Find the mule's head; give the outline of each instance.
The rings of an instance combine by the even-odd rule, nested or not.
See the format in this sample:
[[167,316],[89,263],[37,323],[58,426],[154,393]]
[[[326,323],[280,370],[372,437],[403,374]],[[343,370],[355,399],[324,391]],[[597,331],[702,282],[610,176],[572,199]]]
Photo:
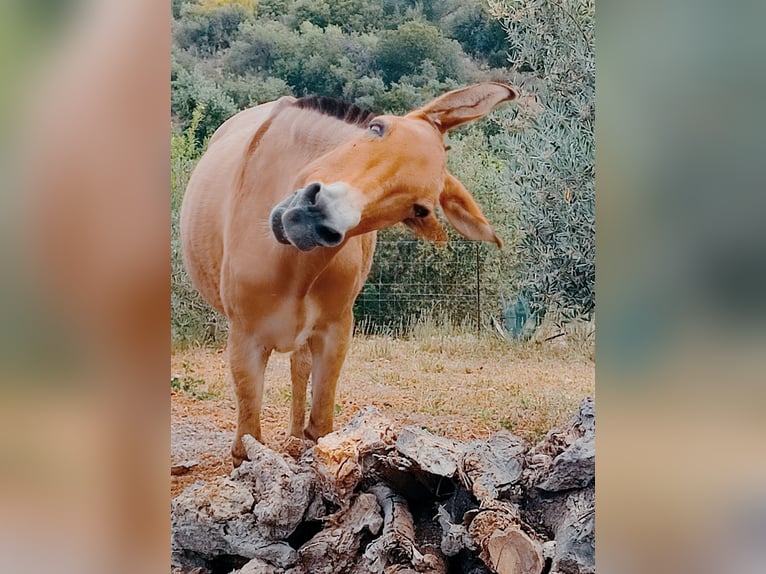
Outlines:
[[271,211],[271,226],[275,236],[281,243],[289,243],[305,251],[321,246],[336,247],[347,237],[385,228],[403,221],[419,236],[436,241],[446,240],[446,234],[434,212],[438,204],[452,226],[466,238],[502,244],[469,192],[446,168],[446,153],[443,137],[447,131],[461,124],[481,118],[501,102],[517,99],[518,93],[514,88],[498,83],[485,83],[450,92],[403,116],[384,115],[375,117],[364,132],[308,165],[299,176],[301,188]]

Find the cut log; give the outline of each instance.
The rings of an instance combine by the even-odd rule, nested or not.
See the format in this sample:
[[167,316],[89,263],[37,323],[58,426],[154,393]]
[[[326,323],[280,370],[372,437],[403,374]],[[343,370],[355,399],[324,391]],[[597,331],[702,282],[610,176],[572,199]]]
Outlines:
[[531,450],[520,438],[504,430],[487,439],[464,444],[439,437],[415,426],[397,431],[394,423],[372,407],[365,408],[345,427],[320,439],[317,444],[302,454],[305,443],[295,442],[290,451],[298,460],[273,451],[248,436],[242,438],[249,457],[231,476],[193,485],[172,501],[172,565],[181,572],[255,574],[368,574],[541,574],[544,564],[555,574],[594,574],[594,453],[595,413],[592,399],[586,399],[566,426],[552,430]]
[[547,476],[536,485],[539,489],[551,492],[555,492],[586,487],[595,480],[595,436],[591,435],[578,439],[561,453],[553,459]]
[[447,574],[448,569],[447,558],[442,552],[440,547],[442,538],[442,531],[440,526],[431,513],[420,513],[415,522],[416,545],[424,555],[424,562],[428,567],[423,570],[424,574]]
[[437,436],[419,427],[407,426],[400,432],[396,441],[396,449],[403,455],[414,461],[422,471],[442,477],[455,477],[460,461],[463,455],[464,446],[452,440]]
[[574,490],[552,496],[530,498],[529,507],[538,511],[534,518],[529,512],[524,513],[528,516],[528,522],[541,521],[543,526],[547,531],[552,532],[555,543],[555,550],[552,557],[552,571],[564,574],[593,574],[595,570],[595,492],[592,486],[585,489]]
[[368,489],[376,498],[383,511],[384,521],[382,535],[370,544],[366,549],[363,557],[366,563],[367,571],[374,574],[379,574],[386,571],[386,565],[403,564],[411,567],[420,572],[427,572],[437,567],[433,558],[425,555],[417,547],[415,541],[415,530],[412,516],[403,497],[396,493],[385,485],[380,483],[373,486]]
[[475,497],[480,501],[497,499],[510,494],[521,478],[524,465],[524,456],[529,447],[523,439],[507,431],[501,431],[485,441],[476,441],[468,445],[460,462],[459,473],[461,481],[467,489],[471,490]]
[[518,509],[512,503],[497,501],[479,511],[470,523],[469,533],[481,550],[480,556],[490,569],[499,574],[541,574],[543,566],[542,549],[540,542],[530,537],[528,533],[524,532]]
[[563,574],[595,574],[595,514],[592,509],[581,512],[571,512],[567,517],[556,534],[556,550],[552,564],[554,570]]
[[279,569],[268,563],[255,557],[255,559],[253,559],[240,569],[233,572],[230,574],[282,574],[286,571]]
[[323,496],[341,506],[347,505],[351,494],[374,462],[373,454],[385,454],[393,448],[396,437],[392,421],[384,416],[377,408],[368,406],[363,408],[344,428],[320,438],[315,447],[306,453],[304,460],[312,464],[318,476],[318,484]]
[[284,541],[266,538],[251,510],[255,502],[250,487],[227,477],[220,477],[208,483],[195,485],[174,499],[171,508],[171,523],[172,529],[171,548],[173,565],[184,569],[203,568],[217,557],[224,555],[240,556],[248,559],[259,558],[281,568],[288,568],[297,562],[298,553]]
[[288,538],[303,520],[307,510],[313,498],[315,476],[310,470],[297,464],[291,459],[273,451],[249,435],[245,435],[242,440],[249,459],[233,471],[232,478],[250,486],[255,502],[252,512],[264,537],[274,540]]
[[524,472],[526,483],[551,492],[561,491],[573,488],[582,488],[592,483],[595,476],[595,406],[592,397],[585,397],[581,402],[578,412],[564,427],[551,430],[542,441],[527,452],[526,457],[528,470]]
[[332,574],[348,571],[355,562],[360,551],[363,538],[379,533],[383,524],[380,507],[374,495],[365,492],[356,496],[348,509],[326,518],[327,526],[299,549],[301,566],[307,574]]

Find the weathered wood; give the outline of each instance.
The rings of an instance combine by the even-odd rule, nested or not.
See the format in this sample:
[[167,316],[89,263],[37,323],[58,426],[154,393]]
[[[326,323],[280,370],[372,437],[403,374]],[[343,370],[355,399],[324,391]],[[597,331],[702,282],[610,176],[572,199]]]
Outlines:
[[311,461],[319,480],[319,487],[323,495],[339,505],[347,504],[351,494],[374,462],[372,456],[376,454],[384,454],[392,449],[396,438],[392,421],[384,416],[376,407],[365,407],[343,428],[320,438],[315,447],[305,455]]
[[555,549],[552,556],[552,571],[564,574],[592,574],[595,570],[595,493],[594,486],[583,489],[576,489],[561,493],[539,493],[532,489],[523,513],[524,521],[541,531],[547,532],[555,543]]
[[443,553],[447,556],[455,556],[461,551],[466,549],[472,551],[476,549],[476,545],[473,539],[469,534],[467,528],[461,524],[455,524],[451,522],[451,517],[444,507],[440,506],[438,510],[438,521],[442,531],[442,539],[440,543],[440,547]]
[[226,477],[219,477],[206,484],[196,485],[175,498],[171,507],[171,522],[172,530],[171,547],[173,564],[183,569],[204,568],[208,562],[221,555],[241,556],[249,559],[260,558],[283,569],[297,563],[298,553],[285,542],[266,537],[252,510],[255,500],[249,486]]
[[524,465],[524,454],[529,448],[524,440],[507,431],[501,431],[485,441],[476,441],[468,445],[460,462],[459,473],[461,481],[474,495],[480,501],[496,499],[509,494],[520,481]]
[[231,574],[283,574],[285,570],[277,568],[266,562],[257,558],[254,558],[240,569]]
[[569,424],[553,430],[533,449],[512,433],[502,431],[487,439],[466,444],[443,439],[415,426],[397,432],[394,424],[373,407],[363,409],[348,426],[321,439],[296,460],[273,451],[246,435],[243,440],[249,459],[229,476],[188,488],[172,502],[172,541],[173,565],[187,573],[196,568],[200,574],[237,569],[236,574],[443,574],[454,571],[463,574],[540,574],[547,559],[555,574],[595,574],[593,446],[595,423],[593,401],[585,399]]
[[592,398],[587,397],[581,402],[578,412],[564,427],[551,430],[542,441],[526,454],[527,468],[523,473],[526,485],[523,517],[525,522],[541,532],[545,532],[556,544],[552,562],[552,571],[564,574],[592,574],[595,570],[595,406]]
[[382,535],[370,544],[365,551],[364,555],[369,572],[376,574],[383,573],[386,565],[390,563],[408,563],[414,566],[422,565],[424,557],[415,544],[415,533],[413,519],[404,498],[383,484],[377,484],[369,488],[369,492],[375,496],[383,512],[384,521]]
[[551,469],[547,477],[536,485],[539,489],[553,492],[585,487],[595,480],[595,436],[579,438],[552,461]]
[[437,436],[419,427],[409,426],[401,430],[396,441],[396,449],[403,455],[414,461],[424,472],[444,477],[455,477],[463,454],[464,446],[452,440]]
[[420,513],[417,517],[415,523],[416,544],[423,554],[425,558],[424,563],[429,566],[423,571],[426,574],[447,574],[448,569],[447,558],[441,551],[442,530],[438,522],[434,520],[434,516],[430,513]]
[[327,518],[328,527],[321,531],[299,549],[301,565],[307,574],[334,574],[346,571],[356,562],[362,538],[380,532],[383,523],[378,502],[374,494],[362,493],[354,497],[349,508]]
[[552,563],[553,570],[566,574],[595,574],[595,513],[593,488],[570,494],[567,500],[567,512],[555,534],[556,548]]
[[479,511],[469,525],[469,533],[481,550],[480,557],[497,574],[540,574],[544,564],[541,543],[522,530],[523,526],[518,509],[510,502],[496,501]]
[[250,484],[255,503],[252,512],[262,533],[270,539],[283,539],[289,536],[303,520],[307,510],[313,499],[315,476],[309,469],[296,463],[291,459],[273,451],[249,435],[244,435],[243,444],[249,459],[232,472],[232,478]]
[[578,412],[564,427],[551,430],[540,443],[528,451],[526,456],[528,467],[526,482],[543,490],[554,492],[586,487],[595,480],[595,406],[592,397],[587,397],[581,403]]

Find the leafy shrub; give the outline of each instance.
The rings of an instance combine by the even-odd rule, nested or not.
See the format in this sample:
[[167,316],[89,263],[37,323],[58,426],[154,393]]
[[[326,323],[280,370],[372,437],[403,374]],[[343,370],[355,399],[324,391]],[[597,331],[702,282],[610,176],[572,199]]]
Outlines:
[[495,138],[496,146],[507,154],[511,178],[509,194],[518,205],[519,261],[516,290],[528,294],[533,314],[554,311],[564,319],[591,315],[595,308],[595,178],[594,155],[595,80],[593,16],[593,0],[563,0],[557,3],[546,0],[491,0],[490,5],[505,27],[511,46],[509,53],[513,67],[540,98],[544,108],[534,116],[524,117],[522,104],[520,114],[507,119],[505,132]]
[[254,16],[254,5],[247,0],[239,1],[208,1],[201,3],[191,3],[180,5],[180,17],[176,22],[174,28],[174,41],[183,49],[190,49],[202,55],[214,54],[229,47],[242,22]]
[[199,141],[205,141],[227,119],[238,111],[237,107],[231,97],[226,94],[216,82],[208,77],[196,66],[190,70],[180,65],[174,65],[171,78],[171,106],[183,130],[191,124],[194,111],[203,108],[205,112],[195,127],[195,138]]
[[491,17],[482,4],[474,3],[460,3],[449,15],[445,17],[444,28],[448,36],[458,41],[466,53],[482,60],[494,67],[503,67],[507,64],[508,50],[508,43],[505,30],[499,21]]
[[397,82],[404,76],[419,73],[425,60],[431,60],[437,80],[451,79],[460,82],[463,76],[461,65],[462,50],[457,42],[444,37],[438,28],[426,22],[410,21],[402,24],[395,30],[387,31],[382,35],[379,45],[378,63],[384,80],[389,83]]
[[236,109],[240,110],[277,99],[284,95],[290,95],[293,91],[283,79],[271,77],[263,78],[256,76],[245,76],[226,79],[223,83],[222,88],[224,92],[233,103]]
[[199,342],[219,344],[225,340],[226,328],[225,319],[209,306],[193,285],[184,267],[181,244],[179,218],[183,195],[194,166],[203,153],[205,145],[197,136],[200,127],[204,122],[204,105],[200,105],[193,111],[191,120],[186,130],[171,134],[171,338],[175,345],[185,346]]
[[340,98],[346,91],[346,86],[355,79],[362,77],[374,68],[376,41],[371,36],[346,35],[339,27],[332,25],[322,28],[305,20],[296,32],[280,22],[259,22],[243,25],[240,36],[226,56],[224,66],[227,73],[233,75],[258,74],[278,78],[287,84],[296,95],[315,94]]
[[224,58],[224,69],[226,73],[233,76],[251,74],[267,74],[279,77],[284,80],[286,66],[292,66],[291,62],[299,59],[299,48],[296,34],[280,21],[260,21],[243,24],[239,34]]
[[364,33],[379,28],[384,19],[383,9],[379,3],[366,0],[296,0],[290,10],[290,16],[296,28],[300,27],[305,21],[322,28],[333,25],[340,28],[346,33]]

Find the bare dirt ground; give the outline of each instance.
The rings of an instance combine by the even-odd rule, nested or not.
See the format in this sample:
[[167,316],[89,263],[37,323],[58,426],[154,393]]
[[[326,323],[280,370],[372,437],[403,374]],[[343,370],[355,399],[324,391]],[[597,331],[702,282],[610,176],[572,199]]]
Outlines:
[[[593,347],[562,337],[549,342],[512,345],[498,339],[462,334],[427,334],[403,340],[384,337],[355,337],[340,379],[335,407],[337,428],[345,424],[365,405],[372,404],[403,425],[419,425],[439,435],[464,440],[485,437],[503,427],[533,442],[539,440],[552,427],[565,423],[576,411],[581,397],[595,393]],[[170,495],[174,496],[196,481],[227,474],[231,471],[230,448],[236,424],[236,409],[227,369],[225,350],[199,348],[174,352],[171,362],[171,464],[197,462],[188,472],[172,477]],[[290,399],[289,356],[274,353],[267,368],[262,425],[266,444],[279,451],[286,436]]]

